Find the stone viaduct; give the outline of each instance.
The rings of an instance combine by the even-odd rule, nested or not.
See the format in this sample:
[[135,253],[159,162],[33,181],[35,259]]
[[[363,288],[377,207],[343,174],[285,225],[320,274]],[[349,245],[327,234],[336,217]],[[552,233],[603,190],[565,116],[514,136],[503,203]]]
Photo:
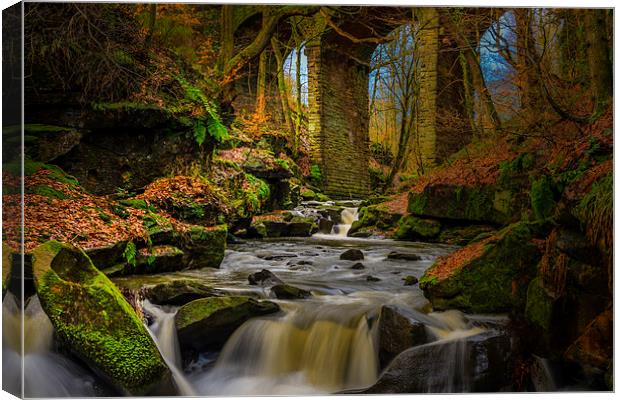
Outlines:
[[[410,153],[404,163],[406,171],[415,172],[419,163],[428,168],[469,142],[471,135],[468,127],[456,126],[454,121],[467,121],[464,105],[463,74],[456,45],[444,32],[441,23],[442,14],[435,8],[359,7],[338,7],[336,12],[325,15],[318,13],[313,17],[304,17],[305,54],[308,60],[308,115],[312,162],[320,167],[323,178],[323,191],[334,198],[362,198],[369,193],[370,181],[368,169],[369,159],[368,133],[369,125],[369,96],[368,91],[371,56],[381,37],[415,18],[421,27],[420,40],[420,91],[416,133],[409,144],[409,149],[418,149],[419,158]],[[260,6],[240,6],[235,8],[235,46],[250,41],[260,27],[261,11]],[[248,78],[237,82],[238,103],[242,103],[244,98],[250,98],[255,82],[256,66],[249,65]],[[284,29],[277,32],[283,38],[291,34]]]

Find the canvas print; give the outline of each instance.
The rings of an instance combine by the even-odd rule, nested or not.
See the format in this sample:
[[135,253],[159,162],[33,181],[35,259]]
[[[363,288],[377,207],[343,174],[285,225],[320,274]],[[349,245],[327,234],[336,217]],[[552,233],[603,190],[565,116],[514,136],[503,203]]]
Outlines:
[[24,2],[3,11],[2,298],[2,384],[5,391],[21,397],[188,396],[613,391],[613,9],[243,4]]

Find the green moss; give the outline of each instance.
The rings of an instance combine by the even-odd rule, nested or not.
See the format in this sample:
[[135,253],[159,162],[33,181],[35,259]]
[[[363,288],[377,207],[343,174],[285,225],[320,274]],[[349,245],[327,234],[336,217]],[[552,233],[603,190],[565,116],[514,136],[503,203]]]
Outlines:
[[[27,158],[24,162],[24,168],[23,170],[24,176],[30,176],[42,169],[46,170],[49,172],[48,176],[55,181],[72,186],[80,185],[77,179],[67,174],[59,167],[54,165],[33,161]],[[17,176],[21,175],[21,161],[14,161],[12,162],[3,164],[3,170]]]
[[215,313],[224,309],[229,309],[248,302],[251,298],[244,296],[228,296],[226,297],[212,297],[195,300],[187,304],[179,310],[175,318],[177,329],[181,329],[206,318]]
[[25,193],[38,195],[50,198],[58,199],[63,200],[71,197],[60,191],[55,189],[51,187],[44,185],[40,185],[32,187],[25,189]]
[[124,206],[143,210],[147,210],[153,212],[157,212],[156,208],[152,206],[149,206],[146,200],[138,199],[129,199],[125,200],[120,200],[119,203],[120,204]]
[[499,164],[500,174],[498,180],[500,184],[507,184],[513,176],[519,173],[529,171],[535,164],[535,158],[533,154],[529,153],[522,153],[510,161],[504,161]]
[[427,202],[427,198],[423,192],[422,193],[410,192],[408,198],[408,212],[414,214],[420,215],[424,215]]
[[501,312],[521,307],[526,293],[513,292],[513,282],[519,277],[535,274],[536,265],[541,255],[537,247],[529,242],[539,228],[528,223],[518,223],[509,226],[499,232],[495,241],[487,243],[480,251],[478,255],[464,262],[458,259],[459,265],[447,276],[438,277],[435,273],[435,267],[441,264],[441,260],[429,268],[420,280],[420,287],[431,301],[435,309],[444,309],[455,308],[468,312]]
[[543,286],[542,277],[535,277],[530,283],[527,290],[527,299],[525,311],[525,316],[527,320],[541,328],[545,331],[547,331],[551,328],[551,324],[553,308],[553,299],[548,295]]
[[145,394],[167,374],[167,368],[144,325],[116,287],[101,273],[92,264],[89,258],[79,249],[57,242],[51,241],[38,246],[33,253],[33,273],[36,289],[43,308],[54,326],[57,337],[73,351],[104,374],[122,390],[134,395]]
[[323,175],[321,169],[321,167],[317,164],[313,164],[310,169],[310,177],[313,181],[317,183],[321,183],[323,180]]
[[122,218],[126,218],[130,215],[126,208],[123,206],[115,204],[111,205],[112,212],[116,215]]
[[538,179],[532,181],[530,192],[530,196],[532,209],[537,220],[543,220],[552,216],[556,203],[553,188],[553,181],[548,176],[544,175]]
[[441,230],[441,225],[438,221],[418,218],[413,216],[404,216],[397,222],[397,229],[394,235],[394,238],[399,239],[407,239],[411,240],[416,239],[430,239],[438,236]]

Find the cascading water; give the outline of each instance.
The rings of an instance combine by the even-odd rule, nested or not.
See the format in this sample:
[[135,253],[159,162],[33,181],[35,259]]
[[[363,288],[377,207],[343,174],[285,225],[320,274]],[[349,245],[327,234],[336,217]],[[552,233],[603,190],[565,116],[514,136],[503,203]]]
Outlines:
[[143,309],[155,319],[152,324],[147,327],[163,358],[171,371],[173,380],[179,395],[186,396],[195,396],[196,393],[190,382],[186,379],[181,369],[182,365],[181,354],[174,319],[177,309],[172,307],[160,307],[153,304],[146,300],[142,304]]
[[285,313],[281,317],[250,320],[238,329],[225,345],[214,368],[207,375],[197,375],[192,379],[199,392],[204,395],[253,394],[296,394],[329,393],[344,389],[368,386],[376,380],[378,371],[378,362],[373,330],[370,326],[372,311],[371,307],[350,304],[336,310],[333,304],[304,303],[280,303]]
[[[24,313],[24,355],[23,359],[24,379],[24,396],[29,397],[91,397],[97,395],[94,386],[94,378],[78,364],[59,354],[52,352],[53,342],[53,327],[47,316],[42,310],[37,296],[33,296],[26,303]],[[21,382],[20,372],[22,360],[20,356],[21,352],[21,313],[16,299],[11,293],[7,293],[3,302],[3,388],[11,393],[20,394]]]
[[339,236],[346,237],[349,230],[354,222],[358,220],[358,208],[350,207],[345,207],[341,213],[341,223],[336,225],[332,229],[332,233]]

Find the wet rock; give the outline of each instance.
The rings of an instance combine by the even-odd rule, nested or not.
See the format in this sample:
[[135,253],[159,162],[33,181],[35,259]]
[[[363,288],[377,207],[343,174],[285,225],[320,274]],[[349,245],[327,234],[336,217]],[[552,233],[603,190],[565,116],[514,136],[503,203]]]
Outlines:
[[366,277],[366,281],[370,282],[374,282],[381,281],[381,279],[373,276],[371,275],[370,275]]
[[311,293],[308,291],[291,285],[285,284],[277,284],[270,289],[275,295],[279,299],[302,299],[306,298],[311,297]]
[[600,257],[596,249],[589,244],[589,242],[583,234],[575,230],[567,229],[558,229],[555,243],[558,250],[566,254],[576,260],[588,264],[596,264]]
[[491,238],[472,244],[436,261],[425,273],[420,280],[420,287],[435,309],[440,310],[454,308],[473,313],[485,313],[500,312],[525,305],[526,287],[521,281],[528,281],[536,274],[536,266],[541,257],[541,252],[532,239],[544,231],[548,233],[548,229],[544,224],[520,222],[507,227]]
[[157,273],[174,271],[182,269],[184,253],[183,251],[173,246],[165,245],[160,245],[158,246],[154,246],[150,249],[141,249],[137,254],[135,267],[129,267],[132,273]]
[[408,349],[401,353],[389,364],[376,383],[367,389],[355,392],[367,394],[405,393],[494,392],[509,390],[512,381],[510,356],[511,344],[508,336],[492,331],[483,333],[459,340],[444,342],[434,342]]
[[102,374],[115,386],[124,393],[135,395],[146,395],[160,382],[169,378],[169,371],[152,339],[142,322],[113,283],[95,268],[86,254],[73,246],[50,240],[33,250],[33,271],[36,290],[43,309],[54,326],[56,335],[62,343],[94,369]]
[[356,232],[354,232],[350,234],[346,234],[350,237],[359,238],[368,238],[372,236],[373,234],[373,232],[369,231],[364,232],[360,231]]
[[115,285],[124,291],[138,293],[141,298],[147,299],[153,303],[164,305],[182,305],[197,299],[221,295],[222,293],[207,284],[195,279],[162,274],[152,276],[148,275],[133,275],[128,277],[112,278]]
[[343,260],[355,261],[360,260],[364,260],[364,256],[362,251],[357,249],[349,249],[340,255],[340,259]]
[[378,330],[379,334],[379,356],[382,368],[386,366],[391,360],[403,351],[409,348],[426,343],[428,339],[424,324],[416,319],[414,314],[396,306],[383,306],[380,313]]
[[364,264],[360,263],[356,263],[351,266],[351,269],[357,270],[361,270],[366,268]]
[[83,134],[73,128],[57,126],[37,124],[26,124],[24,127],[24,140],[26,144],[25,151],[31,159],[44,162],[49,162],[67,153],[73,148],[79,144]]
[[185,349],[189,348],[198,351],[203,351],[217,348],[225,343],[232,333],[248,319],[259,316],[278,312],[279,308],[276,304],[268,301],[257,301],[251,298],[242,296],[232,296],[228,297],[213,297],[196,300],[186,304],[179,309],[175,317],[175,322],[181,347]]
[[396,224],[402,216],[401,214],[389,212],[378,206],[367,206],[359,209],[358,216],[358,220],[354,221],[347,235],[353,237],[363,237],[361,236],[352,236],[363,232],[366,234],[371,235],[389,230],[395,227]]
[[290,266],[295,265],[301,266],[306,265],[311,265],[315,264],[311,261],[307,260],[300,260],[296,261],[290,261],[286,264]]
[[321,233],[326,234],[330,234],[334,225],[334,222],[330,220],[323,218],[322,217],[319,221],[318,228],[318,232]]
[[314,223],[310,222],[290,222],[287,227],[286,232],[286,236],[293,237],[308,237],[312,235],[318,229]]
[[412,253],[404,253],[395,251],[391,251],[387,256],[387,259],[392,260],[396,260],[417,261],[422,259],[419,255]]
[[397,229],[394,235],[394,239],[409,240],[414,240],[418,239],[423,240],[427,240],[432,239],[438,236],[441,230],[441,224],[438,220],[420,218],[409,215],[407,216],[403,216],[398,222]]
[[257,257],[266,260],[270,261],[272,260],[281,261],[286,259],[298,257],[297,256],[296,254],[284,253],[279,253],[273,254],[269,253],[271,254],[257,254]]
[[280,284],[284,282],[270,271],[265,269],[249,275],[248,280],[251,285],[257,285],[266,286]]
[[406,286],[410,286],[415,285],[419,281],[417,277],[410,275],[409,275],[401,279],[404,281],[404,285]]

